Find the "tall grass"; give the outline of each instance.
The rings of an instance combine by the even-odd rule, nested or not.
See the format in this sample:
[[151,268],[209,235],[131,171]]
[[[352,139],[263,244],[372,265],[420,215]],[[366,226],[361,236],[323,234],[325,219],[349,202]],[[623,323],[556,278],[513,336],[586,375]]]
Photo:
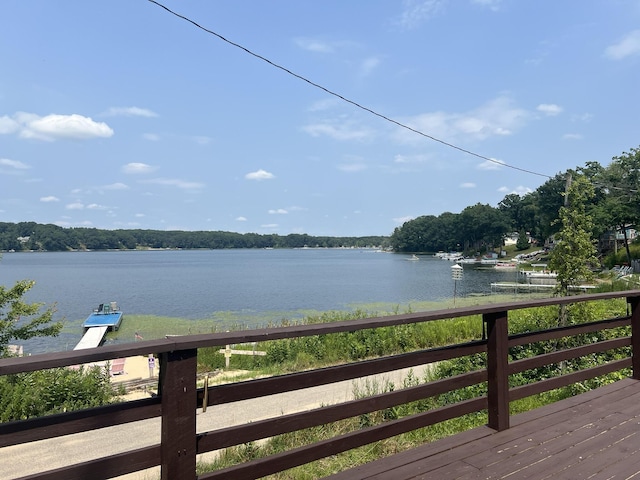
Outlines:
[[[479,338],[482,333],[482,320],[478,315],[462,318],[345,333],[276,341],[258,345],[268,353],[261,368],[269,369],[273,372],[284,372],[390,354],[459,343]],[[275,437],[259,443],[252,443],[225,449],[214,462],[200,465],[198,470],[202,473],[288,450],[373,425],[422,412],[452,403],[486,394],[486,384],[480,384],[434,397],[336,422]],[[304,465],[269,477],[275,479],[314,479],[405,450],[409,448],[485,424],[487,420],[486,412],[478,412],[414,431]],[[616,373],[512,402],[510,408],[513,414],[523,412],[618,379],[629,372]],[[557,326],[558,307],[543,307],[510,312],[510,333],[523,333]],[[411,371],[403,380],[403,388],[485,367],[485,356],[480,354],[440,363],[423,378],[417,378]],[[569,322],[578,323],[626,315],[625,299],[618,299],[573,305],[569,309]],[[578,369],[630,355],[627,348],[616,351],[580,359],[562,365],[562,369]],[[510,377],[511,386],[520,385],[558,374],[560,366],[552,365]],[[397,385],[387,382],[370,381],[358,386],[354,384],[354,398],[361,398],[394,390]],[[514,360],[546,352],[556,347],[552,342],[540,342],[535,344],[510,349],[510,358]],[[304,320],[310,323],[337,321],[368,316],[365,311],[348,313],[329,313]],[[579,336],[569,342],[595,342],[630,332],[626,328]]]

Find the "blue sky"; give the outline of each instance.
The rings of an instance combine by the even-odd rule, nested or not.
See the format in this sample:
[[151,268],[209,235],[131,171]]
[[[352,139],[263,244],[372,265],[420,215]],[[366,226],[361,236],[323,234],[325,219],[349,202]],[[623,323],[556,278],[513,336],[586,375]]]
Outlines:
[[[555,174],[594,160],[606,166],[611,158],[640,145],[640,1],[624,0],[370,0],[278,0],[162,1],[167,7],[235,43],[359,105],[420,132],[408,130],[301,80],[144,0],[81,1],[5,0],[0,4],[0,221],[52,223],[65,227],[171,229],[341,236],[388,235],[405,221],[423,215],[456,212],[479,202],[496,206],[506,194],[531,192]],[[421,133],[480,155],[474,156],[431,139]]]

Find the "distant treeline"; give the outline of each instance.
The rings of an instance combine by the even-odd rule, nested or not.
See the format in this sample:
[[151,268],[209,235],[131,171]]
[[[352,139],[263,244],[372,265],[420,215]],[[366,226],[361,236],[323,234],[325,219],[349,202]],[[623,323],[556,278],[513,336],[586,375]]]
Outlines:
[[219,231],[173,231],[151,230],[104,230],[92,228],[65,228],[50,224],[39,224],[34,222],[0,223],[0,251],[63,251],[86,250],[139,249],[221,249],[244,248],[288,248],[315,247],[333,248],[342,247],[385,247],[389,245],[389,237],[381,236],[353,237],[320,237],[303,234],[291,234],[284,236],[275,234],[239,233]]

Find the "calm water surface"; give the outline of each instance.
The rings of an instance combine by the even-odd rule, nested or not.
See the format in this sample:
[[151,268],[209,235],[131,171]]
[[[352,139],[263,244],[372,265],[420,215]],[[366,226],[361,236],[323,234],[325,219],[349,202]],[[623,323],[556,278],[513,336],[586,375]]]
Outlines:
[[[93,252],[5,253],[0,262],[0,284],[8,286],[21,279],[33,279],[37,283],[28,295],[28,300],[57,305],[57,318],[80,324],[99,303],[117,301],[125,314],[146,314],[193,319],[207,319],[217,312],[234,312],[240,319],[244,315],[251,317],[270,312],[292,313],[311,310],[347,310],[368,304],[380,302],[404,306],[412,302],[451,299],[454,289],[450,262],[430,257],[421,257],[421,261],[409,261],[407,255],[385,253],[364,249],[308,249],[268,250],[145,251]],[[515,280],[515,272],[502,272],[465,265],[464,278],[456,286],[458,296],[490,292],[490,282]]]

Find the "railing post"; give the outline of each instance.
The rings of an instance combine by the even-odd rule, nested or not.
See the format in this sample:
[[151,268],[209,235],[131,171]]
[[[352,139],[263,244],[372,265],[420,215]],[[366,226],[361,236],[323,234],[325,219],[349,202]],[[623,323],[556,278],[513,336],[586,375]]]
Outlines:
[[632,375],[633,379],[640,380],[640,297],[628,297],[627,301],[631,308],[631,314],[632,358]]
[[488,427],[501,431],[509,428],[509,390],[508,367],[508,328],[507,311],[501,312],[483,314],[483,320],[487,326],[487,363],[488,385]]
[[161,480],[167,480],[183,479],[188,480],[196,480],[196,381],[197,349],[190,349],[163,353],[161,357],[160,384],[159,389],[161,397],[162,414],[161,431]]

